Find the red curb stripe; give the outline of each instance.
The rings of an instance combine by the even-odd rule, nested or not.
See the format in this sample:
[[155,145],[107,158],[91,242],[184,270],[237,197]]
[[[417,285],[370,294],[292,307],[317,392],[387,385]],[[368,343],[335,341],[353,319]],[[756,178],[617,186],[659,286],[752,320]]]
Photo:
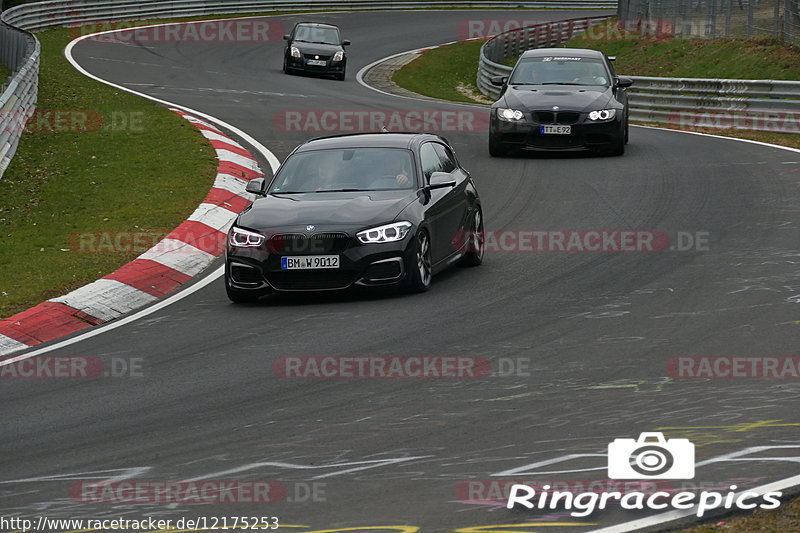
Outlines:
[[256,178],[263,177],[263,174],[238,164],[228,161],[220,161],[218,173],[231,175],[249,181]]
[[237,214],[242,212],[246,207],[250,205],[250,201],[228,190],[214,187],[210,191],[203,203],[207,203],[219,206]]
[[224,251],[225,247],[226,234],[200,222],[188,220],[181,224],[166,237],[167,238],[179,240],[215,256],[219,255]]
[[251,153],[247,150],[240,146],[228,143],[218,140],[209,139],[209,140],[213,147],[217,150],[226,150],[255,161]]
[[103,323],[101,319],[96,318],[76,309],[61,303],[48,301],[0,321],[0,333],[19,342],[30,346],[56,339],[70,334],[85,328]]
[[191,279],[190,276],[156,261],[147,259],[136,259],[104,278],[118,281],[156,297],[161,297],[171,292],[177,287]]

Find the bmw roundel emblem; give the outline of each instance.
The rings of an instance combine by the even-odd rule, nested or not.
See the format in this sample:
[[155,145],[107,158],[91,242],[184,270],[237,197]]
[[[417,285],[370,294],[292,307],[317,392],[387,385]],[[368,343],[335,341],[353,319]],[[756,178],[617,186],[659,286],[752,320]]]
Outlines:
[[559,106],[554,106],[553,105],[552,110],[556,111],[560,109]]
[[315,55],[315,59],[319,59],[319,55]]
[[313,225],[307,225],[306,228],[307,231],[313,231],[315,228],[315,226]]

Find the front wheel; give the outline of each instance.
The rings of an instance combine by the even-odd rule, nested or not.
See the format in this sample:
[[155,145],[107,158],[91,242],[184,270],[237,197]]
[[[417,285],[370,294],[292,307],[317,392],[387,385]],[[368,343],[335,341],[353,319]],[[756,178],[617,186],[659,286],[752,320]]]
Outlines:
[[481,264],[485,253],[485,249],[484,226],[480,207],[477,205],[473,217],[472,228],[466,240],[466,252],[462,260],[464,265],[469,266],[477,266]]
[[417,234],[416,247],[413,263],[408,270],[408,276],[407,287],[410,292],[418,293],[427,291],[430,287],[432,276],[432,270],[430,244],[430,240],[426,231],[422,230]]
[[346,72],[345,74],[344,70],[341,74],[336,74],[334,78],[340,81],[344,81],[346,76]]

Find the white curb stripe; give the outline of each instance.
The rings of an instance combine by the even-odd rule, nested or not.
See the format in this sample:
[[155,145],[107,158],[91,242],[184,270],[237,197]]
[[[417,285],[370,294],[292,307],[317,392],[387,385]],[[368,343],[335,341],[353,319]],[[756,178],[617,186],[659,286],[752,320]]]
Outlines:
[[174,239],[164,239],[155,246],[140,256],[139,259],[151,260],[187,275],[193,276],[200,272],[215,259],[215,256],[182,241]]
[[61,303],[82,311],[91,316],[105,321],[109,321],[137,308],[141,307],[155,301],[156,297],[118,281],[110,279],[100,279],[63,296],[55,298],[48,301]]
[[23,349],[28,347],[28,345],[15,340],[11,338],[4,335],[0,334],[0,354],[6,354],[15,351]]
[[237,214],[229,210],[214,204],[206,203],[201,203],[195,211],[191,214],[187,220],[200,222],[226,234]]
[[211,140],[218,141],[235,146],[239,148],[244,148],[231,138],[224,134],[218,131],[214,131],[198,129],[198,130],[206,139]]
[[218,174],[213,187],[216,188],[225,190],[249,200],[251,195],[245,191],[246,182],[240,178],[226,174]]
[[261,172],[255,160],[224,149],[217,149],[218,158],[222,161],[226,161],[237,164],[254,171],[261,173]]

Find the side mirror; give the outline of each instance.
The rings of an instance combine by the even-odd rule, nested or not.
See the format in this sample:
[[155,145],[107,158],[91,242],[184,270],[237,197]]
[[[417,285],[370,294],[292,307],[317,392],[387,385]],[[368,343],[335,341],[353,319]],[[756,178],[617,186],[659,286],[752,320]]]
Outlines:
[[430,176],[429,184],[425,187],[427,190],[431,190],[450,187],[455,187],[457,182],[452,177],[449,173],[443,172],[435,172]]
[[490,78],[490,83],[495,86],[501,87],[505,85],[508,81],[508,76],[494,76]]
[[615,86],[619,88],[627,88],[632,86],[634,81],[629,78],[622,77],[618,77],[615,81]]
[[341,44],[343,46],[347,46],[351,45],[351,41],[349,40],[343,40]]
[[256,178],[249,181],[246,186],[246,192],[258,195],[263,195],[265,183],[265,178]]
[[285,34],[283,37],[283,40],[287,40],[286,41],[290,40],[290,36],[289,34]]

